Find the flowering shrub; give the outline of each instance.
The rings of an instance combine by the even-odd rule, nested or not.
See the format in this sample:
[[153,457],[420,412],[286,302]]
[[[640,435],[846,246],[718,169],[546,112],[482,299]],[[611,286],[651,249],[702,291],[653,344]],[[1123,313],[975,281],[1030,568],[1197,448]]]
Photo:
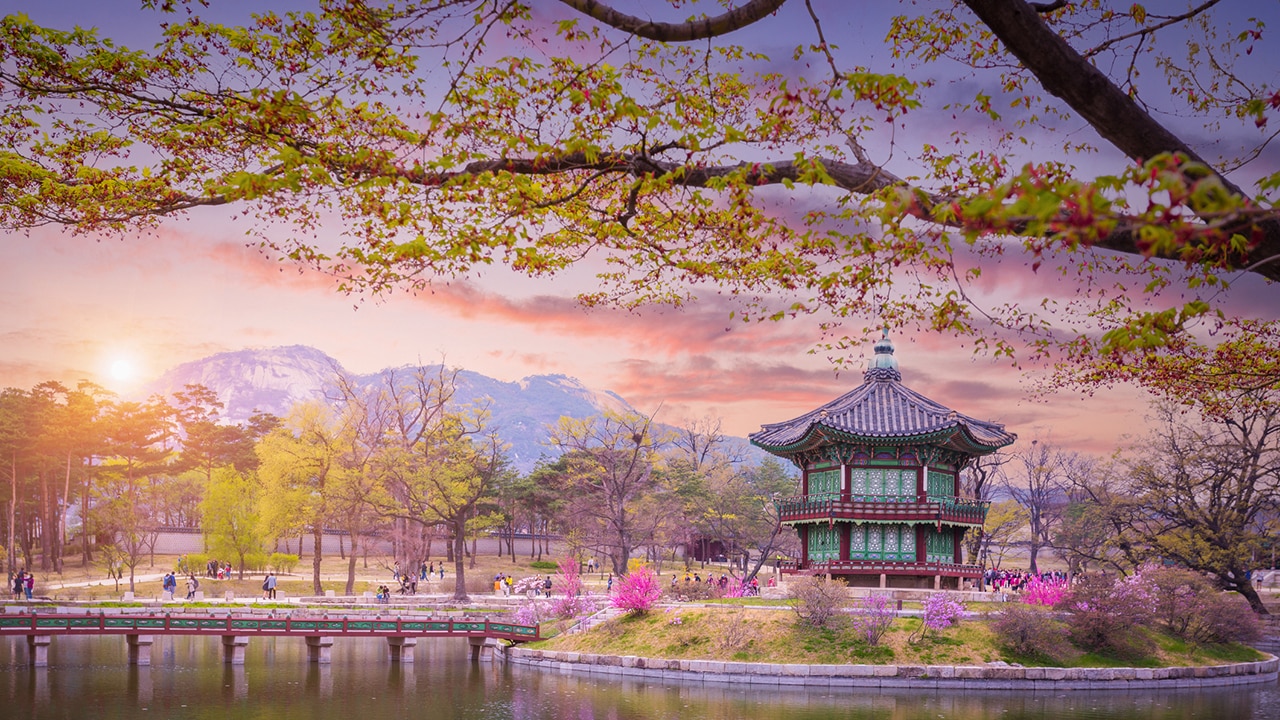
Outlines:
[[648,566],[641,566],[619,579],[615,586],[615,592],[611,599],[612,606],[633,614],[643,614],[653,608],[662,595],[662,588],[655,573]]
[[729,578],[726,586],[723,591],[722,597],[729,598],[739,598],[747,596],[747,590],[750,586],[742,578],[735,575]]
[[597,609],[595,598],[585,592],[579,569],[579,563],[574,558],[565,558],[559,562],[559,578],[556,584],[564,594],[556,595],[550,606],[550,613],[557,618],[574,618],[595,613]]
[[932,594],[924,601],[921,623],[912,640],[917,642],[923,639],[929,634],[941,631],[959,622],[965,611],[963,603],[953,598],[948,593],[938,592]]
[[1249,642],[1260,638],[1261,628],[1258,619],[1242,597],[1217,590],[1204,576],[1184,569],[1153,567],[1143,567],[1137,574],[1149,588],[1154,600],[1153,608],[1156,619],[1175,635],[1196,643]]
[[990,626],[1001,643],[1011,651],[1022,656],[1058,659],[1066,640],[1065,628],[1056,620],[1047,613],[1021,603],[1010,603],[995,618]]
[[877,645],[892,626],[897,616],[897,612],[893,601],[885,594],[869,594],[862,598],[853,611],[853,625],[855,632],[859,635],[870,645]]
[[513,623],[523,625],[537,625],[551,617],[546,603],[542,603],[534,601],[530,601],[522,605],[516,612],[513,617]]
[[1049,607],[1056,607],[1065,599],[1068,593],[1068,587],[1064,582],[1046,581],[1033,576],[1023,591],[1021,597],[1022,601],[1027,604]]
[[531,596],[542,588],[543,579],[537,576],[529,576],[520,579],[514,583],[512,590],[513,594]]
[[1068,623],[1071,639],[1080,647],[1126,659],[1135,659],[1147,655],[1151,649],[1150,642],[1140,630],[1154,621],[1155,596],[1139,574],[1114,581],[1104,575],[1084,575],[1075,585],[1064,603],[1070,613]]

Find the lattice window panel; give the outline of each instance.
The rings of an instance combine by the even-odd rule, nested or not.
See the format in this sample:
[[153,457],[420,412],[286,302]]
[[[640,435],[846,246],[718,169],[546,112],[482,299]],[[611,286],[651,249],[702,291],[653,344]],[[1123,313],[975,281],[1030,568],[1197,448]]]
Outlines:
[[929,529],[926,533],[926,559],[930,561],[950,563],[954,561],[954,536],[950,533],[939,533]]
[[953,476],[949,474],[929,469],[927,477],[927,495],[934,497],[955,497],[955,488]]
[[822,525],[815,525],[809,527],[808,542],[808,560],[815,562],[822,562],[839,559],[840,544],[838,531],[833,527]]
[[850,559],[863,560],[915,561],[914,538],[914,531],[910,526],[867,524],[860,526],[854,526],[851,531]]
[[868,477],[869,470],[866,468],[855,468],[851,470],[851,492],[854,497],[863,496],[867,494]]
[[851,529],[851,557],[859,559],[865,557],[866,549],[866,527],[854,525]]
[[837,494],[841,493],[841,472],[839,468],[809,472],[809,492],[810,496]]

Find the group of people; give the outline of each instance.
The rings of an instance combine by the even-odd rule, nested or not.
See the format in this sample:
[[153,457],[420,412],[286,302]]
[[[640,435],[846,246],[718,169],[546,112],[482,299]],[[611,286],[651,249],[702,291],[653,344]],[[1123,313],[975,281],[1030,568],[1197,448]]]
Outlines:
[[206,564],[206,577],[214,579],[230,579],[233,571],[232,565],[228,562],[224,564],[217,560],[211,559]]
[[265,578],[262,585],[263,595],[263,599],[276,599],[277,595],[277,579],[273,572],[269,572]]
[[[699,572],[686,571],[683,576],[683,584],[696,584],[705,583],[723,593],[729,588],[730,578],[722,572],[717,579],[713,573],[709,573],[704,581]],[[756,596],[760,595],[759,580],[753,576],[752,579],[743,586],[742,591],[743,596]],[[680,581],[680,575],[673,574],[671,581],[672,590],[676,589]]]
[[[169,599],[173,599],[177,591],[177,581],[175,572],[169,572],[164,575],[162,579],[162,589]],[[196,598],[196,592],[199,587],[199,581],[194,574],[189,572],[186,581],[186,586],[187,592],[185,598],[187,600],[192,600]]]
[[10,575],[10,586],[14,595],[14,600],[25,600],[29,601],[33,599],[34,583],[34,575],[24,569]]
[[991,567],[984,573],[984,581],[989,592],[1022,592],[1032,580],[1038,580],[1043,583],[1052,584],[1066,584],[1068,580],[1067,573],[1060,571],[1048,571],[1037,573],[1014,569],[999,570]]
[[500,594],[504,596],[510,596],[514,585],[514,581],[513,577],[504,573],[499,573],[493,577],[494,595]]

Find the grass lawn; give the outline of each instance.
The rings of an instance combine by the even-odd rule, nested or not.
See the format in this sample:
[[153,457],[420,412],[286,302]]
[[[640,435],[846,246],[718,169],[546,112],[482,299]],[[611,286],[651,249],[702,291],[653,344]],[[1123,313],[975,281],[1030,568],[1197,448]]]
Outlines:
[[878,645],[869,645],[848,626],[818,629],[800,623],[794,614],[786,611],[719,608],[667,608],[636,616],[622,616],[578,635],[563,635],[529,646],[548,650],[666,658],[779,663],[818,664],[977,665],[1001,661],[1012,664],[1084,667],[1151,667],[1208,665],[1261,660],[1265,657],[1254,649],[1240,645],[1196,647],[1164,634],[1152,633],[1155,653],[1138,661],[1112,658],[1069,648],[1058,661],[1014,656],[1002,647],[984,619],[977,617],[912,642],[912,636],[921,623],[918,618],[900,618]]

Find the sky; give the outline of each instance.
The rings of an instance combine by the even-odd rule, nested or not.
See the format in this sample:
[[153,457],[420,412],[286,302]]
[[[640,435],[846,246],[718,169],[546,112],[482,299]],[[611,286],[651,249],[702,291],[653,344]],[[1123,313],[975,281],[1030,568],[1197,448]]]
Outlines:
[[[681,309],[587,310],[573,302],[575,280],[532,280],[499,272],[436,285],[427,293],[365,297],[341,295],[330,278],[260,254],[232,211],[204,210],[166,222],[153,234],[135,237],[78,235],[52,228],[0,234],[0,387],[27,388],[46,380],[95,382],[125,395],[173,366],[223,351],[298,344],[312,346],[336,358],[347,370],[364,373],[392,366],[440,361],[510,382],[534,374],[559,373],[576,377],[591,388],[616,392],[640,410],[672,424],[707,417],[720,418],[727,433],[742,436],[769,423],[790,419],[857,386],[870,348],[854,352],[855,364],[838,372],[825,353],[813,350],[820,331],[809,319],[747,324],[729,319],[727,307],[714,297]],[[1141,392],[1128,388],[1031,398],[1036,372],[977,354],[949,336],[901,332],[893,334],[905,384],[970,416],[1004,423],[1023,443],[1043,438],[1082,452],[1106,454],[1141,432],[1147,407]],[[868,13],[828,12],[826,31],[873,63],[890,62],[883,39],[891,3],[871,3]],[[95,24],[128,37],[137,5],[50,3],[32,16],[50,24]],[[1023,272],[993,278],[1005,290],[1035,303],[1052,281]],[[1245,282],[1239,303],[1275,307],[1276,290]],[[922,132],[946,126],[946,117],[925,115]],[[778,33],[776,24],[760,32]]]

